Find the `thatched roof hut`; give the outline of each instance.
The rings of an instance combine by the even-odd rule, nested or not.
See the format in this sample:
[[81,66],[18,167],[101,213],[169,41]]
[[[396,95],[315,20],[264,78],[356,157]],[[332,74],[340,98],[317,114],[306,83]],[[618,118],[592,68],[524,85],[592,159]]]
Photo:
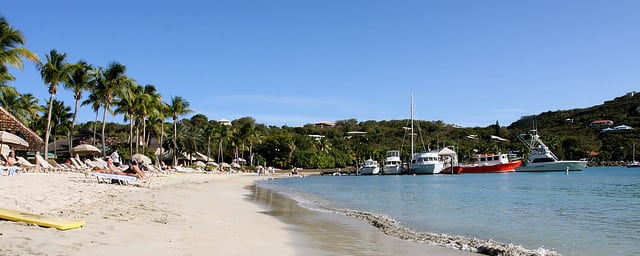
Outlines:
[[22,123],[4,108],[0,107],[0,131],[6,131],[14,134],[26,140],[30,145],[27,147],[17,145],[12,147],[14,150],[36,152],[40,151],[44,143],[42,138],[37,134]]

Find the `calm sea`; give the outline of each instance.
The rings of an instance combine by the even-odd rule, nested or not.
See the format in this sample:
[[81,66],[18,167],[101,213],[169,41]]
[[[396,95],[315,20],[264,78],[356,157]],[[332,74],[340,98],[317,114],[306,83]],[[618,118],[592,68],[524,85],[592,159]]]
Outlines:
[[325,205],[386,214],[400,221],[406,226],[416,230],[488,239],[500,242],[519,244],[531,249],[543,248],[556,250],[564,255],[640,255],[640,169],[613,167],[592,167],[580,172],[523,173],[416,176],[311,176],[303,178],[269,180],[259,185],[283,194],[297,201],[303,206],[310,209],[319,209],[318,205]]

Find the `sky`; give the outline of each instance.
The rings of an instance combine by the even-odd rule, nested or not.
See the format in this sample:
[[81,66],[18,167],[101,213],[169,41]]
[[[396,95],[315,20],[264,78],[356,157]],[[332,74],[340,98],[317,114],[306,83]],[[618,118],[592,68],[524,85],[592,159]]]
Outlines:
[[[336,121],[354,118],[360,121],[409,119],[411,99],[413,93],[416,119],[437,121],[468,127],[511,124],[524,116],[543,112],[589,107],[639,89],[640,79],[640,1],[631,0],[601,1],[585,0],[441,0],[281,0],[167,1],[118,0],[106,1],[56,1],[8,0],[3,2],[0,14],[26,38],[26,47],[44,59],[52,48],[67,54],[69,62],[85,61],[92,65],[105,67],[114,62],[125,64],[128,75],[142,85],[153,84],[168,103],[173,95],[185,97],[196,114],[203,114],[212,120],[252,117],[259,123],[278,126],[299,126],[320,121]],[[32,93],[44,103],[48,96],[48,91],[33,63],[26,62],[23,70],[11,70],[17,80],[10,83],[21,93]],[[74,104],[72,93],[61,88],[55,97],[70,106]],[[79,110],[80,122],[93,121],[96,115],[87,106]],[[124,123],[123,116],[108,116],[109,121]]]

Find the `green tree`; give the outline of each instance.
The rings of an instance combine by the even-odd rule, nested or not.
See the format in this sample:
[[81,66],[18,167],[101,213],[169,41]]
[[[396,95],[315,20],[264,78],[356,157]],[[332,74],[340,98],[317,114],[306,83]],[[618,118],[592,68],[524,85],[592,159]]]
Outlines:
[[117,91],[133,81],[125,75],[126,67],[120,63],[114,62],[109,65],[106,69],[102,69],[97,75],[96,80],[97,84],[96,88],[98,95],[102,96],[103,115],[102,128],[102,151],[104,157],[106,154],[106,143],[105,139],[106,115],[109,111]]
[[23,69],[23,58],[27,59],[36,63],[39,63],[39,59],[37,55],[26,49],[27,48],[20,47],[25,44],[25,39],[20,31],[17,30],[9,24],[5,17],[0,17],[0,85],[5,85],[5,81],[12,81],[16,79],[8,71],[7,65],[9,65],[19,69]]
[[187,114],[193,112],[189,107],[189,102],[183,98],[179,96],[175,96],[171,98],[171,103],[169,104],[169,108],[172,114],[174,127],[173,145],[174,153],[174,158],[173,165],[177,164],[177,125],[179,117]]
[[78,107],[81,99],[82,99],[82,93],[90,87],[91,83],[91,77],[90,72],[93,68],[92,66],[83,61],[80,61],[75,64],[71,66],[70,71],[68,74],[67,82],[64,84],[65,88],[69,89],[73,92],[73,96],[75,100],[75,106],[69,134],[69,152],[73,147],[73,132],[77,118]]
[[54,97],[57,92],[58,84],[66,82],[71,66],[66,61],[66,53],[60,54],[54,48],[46,57],[47,61],[44,63],[38,63],[37,66],[43,80],[49,87],[49,93],[50,95],[47,119],[47,123],[45,131],[44,158],[48,160],[48,146],[50,134],[52,105],[54,101]]

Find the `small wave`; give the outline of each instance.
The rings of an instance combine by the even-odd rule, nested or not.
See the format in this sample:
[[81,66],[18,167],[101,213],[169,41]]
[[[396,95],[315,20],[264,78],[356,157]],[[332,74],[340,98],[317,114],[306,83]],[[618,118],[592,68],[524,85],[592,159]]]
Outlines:
[[348,209],[334,208],[333,212],[344,215],[357,218],[362,220],[377,228],[387,235],[399,238],[405,240],[420,242],[432,245],[490,255],[519,256],[556,256],[560,254],[554,251],[543,248],[539,248],[534,250],[527,249],[520,245],[508,244],[492,241],[494,240],[482,240],[475,238],[468,238],[466,237],[415,231],[404,226],[398,221],[386,215]]

